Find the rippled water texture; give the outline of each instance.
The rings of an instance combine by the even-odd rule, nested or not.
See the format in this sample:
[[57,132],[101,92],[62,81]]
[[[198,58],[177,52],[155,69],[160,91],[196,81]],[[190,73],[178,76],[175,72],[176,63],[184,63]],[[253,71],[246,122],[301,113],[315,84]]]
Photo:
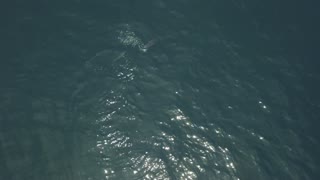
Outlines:
[[[28,28],[41,26],[34,35],[34,46],[16,55],[12,64],[6,64],[14,70],[1,71],[4,75],[13,79],[4,81],[2,91],[0,107],[3,112],[0,118],[1,125],[0,140],[0,179],[7,179],[97,180],[108,179],[170,180],[217,179],[222,180],[259,179],[312,179],[318,167],[308,146],[319,147],[315,137],[306,133],[312,121],[320,116],[303,108],[319,110],[319,105],[314,104],[306,88],[301,77],[305,65],[290,61],[292,56],[277,49],[285,49],[285,44],[276,44],[279,36],[263,29],[263,24],[251,17],[244,16],[234,21],[235,25],[230,26],[228,16],[225,23],[214,16],[211,11],[190,1],[158,1],[127,3],[115,2],[86,4],[78,2],[62,7],[55,4],[45,20],[28,13],[19,19],[16,25]],[[248,12],[249,8],[244,1],[230,2],[229,6],[237,13]],[[318,73],[309,72],[310,77],[319,79]],[[89,11],[84,7],[95,8]]]

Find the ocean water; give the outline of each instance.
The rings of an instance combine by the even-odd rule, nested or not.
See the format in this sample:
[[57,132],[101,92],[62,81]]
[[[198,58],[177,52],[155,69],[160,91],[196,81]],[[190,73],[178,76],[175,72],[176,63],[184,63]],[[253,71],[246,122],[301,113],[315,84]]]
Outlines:
[[0,179],[7,180],[158,180],[311,180],[319,178],[319,150],[320,88],[319,83],[320,77],[317,47],[319,26],[316,20],[318,16],[315,2],[238,1],[232,0],[221,1],[167,0],[96,0],[90,1],[72,0],[68,1],[12,1],[2,7],[2,12],[0,77]]

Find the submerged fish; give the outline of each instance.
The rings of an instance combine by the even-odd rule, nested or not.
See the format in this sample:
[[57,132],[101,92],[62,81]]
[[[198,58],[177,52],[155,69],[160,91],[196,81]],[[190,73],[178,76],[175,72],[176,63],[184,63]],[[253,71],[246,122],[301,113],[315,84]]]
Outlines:
[[145,52],[152,46],[155,45],[158,40],[159,39],[156,38],[152,39],[146,43],[146,44],[141,47],[141,49],[144,53]]

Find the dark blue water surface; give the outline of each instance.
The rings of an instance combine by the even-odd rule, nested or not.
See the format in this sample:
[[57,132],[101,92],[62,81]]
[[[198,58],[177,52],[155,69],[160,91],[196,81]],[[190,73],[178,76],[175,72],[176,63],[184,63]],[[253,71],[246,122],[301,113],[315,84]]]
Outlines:
[[200,0],[119,0],[21,1],[15,0],[2,5],[1,29],[0,94],[0,180],[134,180],[240,180],[311,180],[319,178],[320,72],[318,48],[319,43],[318,5],[311,1],[292,1]]

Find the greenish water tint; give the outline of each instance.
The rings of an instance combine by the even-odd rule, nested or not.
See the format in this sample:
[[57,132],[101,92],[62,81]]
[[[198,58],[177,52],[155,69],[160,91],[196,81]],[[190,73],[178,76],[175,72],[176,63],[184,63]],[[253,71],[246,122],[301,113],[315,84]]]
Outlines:
[[83,1],[27,3],[17,2],[7,5],[6,16],[1,32],[3,36],[0,72],[0,179],[13,180],[46,180],[159,179],[176,180],[197,179],[201,180],[218,179],[224,180],[315,179],[319,176],[319,109],[320,91],[316,44],[319,37],[316,33],[319,28],[313,18],[317,15],[312,5],[293,3],[289,4],[237,1],[205,1],[198,2],[187,0],[121,1]]

